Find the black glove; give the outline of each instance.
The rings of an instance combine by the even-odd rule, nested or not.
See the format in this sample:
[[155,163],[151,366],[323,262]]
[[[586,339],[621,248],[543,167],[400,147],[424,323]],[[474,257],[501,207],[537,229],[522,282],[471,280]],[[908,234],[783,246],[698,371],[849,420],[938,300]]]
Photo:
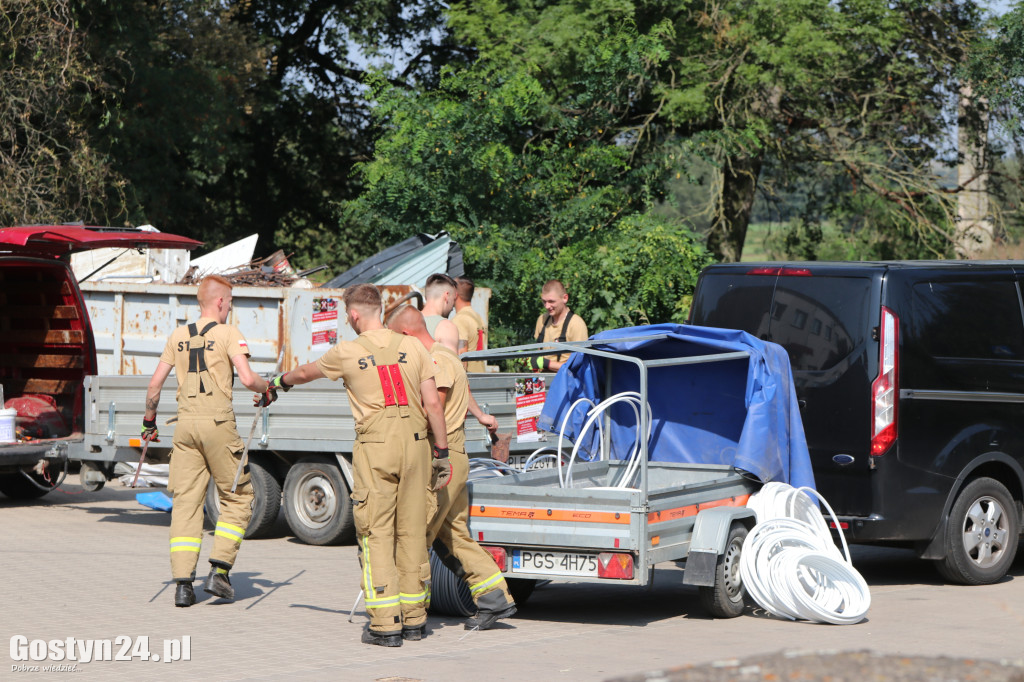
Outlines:
[[151,420],[147,420],[144,418],[142,422],[141,435],[142,440],[149,441],[155,441],[159,442],[157,425],[155,417]]
[[431,486],[431,490],[435,492],[439,491],[446,487],[451,481],[453,473],[452,467],[449,458],[448,448],[440,448],[435,445],[433,448]]
[[527,365],[530,370],[537,371],[548,371],[550,368],[550,360],[546,357],[543,356],[539,357],[532,357],[527,360]]
[[287,392],[293,386],[283,381],[283,374],[275,377],[269,381],[267,390],[263,393],[254,398],[254,406],[262,408],[268,406],[277,399],[277,391],[280,390]]

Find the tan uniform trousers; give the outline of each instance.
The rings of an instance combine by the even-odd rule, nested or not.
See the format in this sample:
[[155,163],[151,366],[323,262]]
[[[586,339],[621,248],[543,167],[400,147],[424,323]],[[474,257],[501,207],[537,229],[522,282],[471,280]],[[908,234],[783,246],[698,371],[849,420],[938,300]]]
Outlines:
[[361,582],[372,630],[391,633],[420,626],[426,621],[426,604],[429,592],[430,572],[428,553],[423,540],[426,533],[425,494],[430,468],[430,452],[425,430],[417,431],[407,418],[390,418],[379,412],[358,427],[353,456],[354,489],[351,495],[362,574]]
[[202,541],[203,506],[210,477],[214,479],[220,498],[220,514],[214,534],[214,544],[210,559],[230,567],[234,563],[252,513],[253,492],[248,471],[243,473],[235,493],[231,489],[244,445],[237,432],[234,420],[217,420],[207,417],[180,415],[174,434],[168,486],[173,498],[170,532],[170,550],[172,577],[177,580],[188,580],[194,576]]
[[461,429],[455,434],[448,434],[449,457],[453,472],[451,482],[443,489],[435,493],[428,490],[428,517],[427,546],[433,545],[435,539],[441,542],[452,556],[461,564],[465,574],[463,578],[468,584],[473,599],[476,603],[481,595],[500,589],[507,602],[514,603],[505,580],[491,555],[472,539],[468,527],[469,507],[467,485],[469,468],[468,457],[465,451],[465,432]]

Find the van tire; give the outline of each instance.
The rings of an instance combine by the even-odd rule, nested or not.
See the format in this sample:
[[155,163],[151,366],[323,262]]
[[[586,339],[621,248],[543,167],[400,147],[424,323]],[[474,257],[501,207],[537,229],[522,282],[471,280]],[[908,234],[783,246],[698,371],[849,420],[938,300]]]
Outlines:
[[740,577],[740,559],[743,544],[749,532],[745,525],[738,521],[734,521],[731,526],[724,550],[717,560],[713,586],[702,586],[698,588],[699,598],[705,609],[715,618],[733,618],[742,614],[746,605],[746,592]]
[[[20,500],[37,499],[47,494],[50,490],[40,488],[27,479],[22,472],[17,471],[12,473],[0,474],[0,492],[11,499]],[[50,485],[41,477],[34,473],[30,473],[31,478],[43,486]]]
[[[254,495],[251,518],[245,533],[245,539],[255,539],[266,536],[274,526],[281,508],[282,487],[266,461],[258,453],[250,456],[248,464]],[[215,482],[211,478],[207,491],[204,506],[206,517],[211,527],[215,527],[220,515],[219,498]]]
[[302,459],[289,469],[284,486],[283,504],[286,519],[293,534],[305,543],[315,545],[337,545],[354,541],[355,530],[349,489],[344,481],[336,459],[323,456],[313,456]]
[[950,511],[944,538],[945,557],[935,563],[941,575],[950,582],[968,585],[994,584],[1005,576],[1015,557],[1020,529],[1015,502],[1006,487],[995,479],[984,477],[971,480],[958,495]]

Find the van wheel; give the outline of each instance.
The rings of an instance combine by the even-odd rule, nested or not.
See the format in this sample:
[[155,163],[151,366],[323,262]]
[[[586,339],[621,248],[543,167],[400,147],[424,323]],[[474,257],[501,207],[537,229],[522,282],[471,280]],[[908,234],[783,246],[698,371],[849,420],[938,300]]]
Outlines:
[[993,479],[985,477],[973,480],[961,491],[953,505],[948,519],[945,538],[945,558],[936,562],[940,574],[950,582],[970,585],[991,584],[1004,577],[1016,554],[1020,529],[1014,501],[1005,486]]
[[315,545],[333,545],[354,541],[354,521],[352,515],[350,492],[342,477],[341,472],[335,460],[325,456],[314,456],[301,460],[290,468],[285,480],[283,501],[285,514],[288,524],[295,536],[304,542]]
[[[245,533],[245,538],[254,539],[266,536],[272,528],[280,511],[282,490],[281,484],[274,475],[268,461],[258,453],[250,456],[248,464],[254,495],[251,518]],[[213,528],[220,516],[219,497],[215,483],[211,478],[206,495],[204,507],[208,521]]]
[[[36,486],[19,470],[13,473],[0,474],[0,492],[12,499],[21,500],[26,500],[39,498],[47,494],[50,490]],[[46,486],[50,485],[41,477],[34,473],[29,474],[39,485]]]
[[746,592],[740,577],[740,557],[743,544],[748,534],[748,529],[740,522],[732,523],[724,552],[717,559],[714,585],[698,587],[698,591],[700,600],[705,609],[715,618],[735,618],[744,612]]

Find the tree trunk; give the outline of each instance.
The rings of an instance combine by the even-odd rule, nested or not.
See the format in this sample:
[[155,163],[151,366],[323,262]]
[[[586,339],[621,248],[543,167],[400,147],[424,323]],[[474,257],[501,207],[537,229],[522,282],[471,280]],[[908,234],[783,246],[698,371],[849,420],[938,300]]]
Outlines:
[[955,246],[958,257],[967,259],[982,256],[991,248],[994,234],[993,224],[989,215],[988,172],[986,153],[989,118],[988,104],[985,98],[973,96],[971,84],[963,84],[960,89],[958,116],[958,138],[959,164],[957,170],[957,179],[960,190],[958,197],[958,220]]
[[723,262],[738,262],[741,258],[759,175],[763,161],[763,156],[759,154],[755,156],[741,156],[730,158],[723,169],[722,186],[719,196],[714,218],[707,240],[707,247],[715,258]]

